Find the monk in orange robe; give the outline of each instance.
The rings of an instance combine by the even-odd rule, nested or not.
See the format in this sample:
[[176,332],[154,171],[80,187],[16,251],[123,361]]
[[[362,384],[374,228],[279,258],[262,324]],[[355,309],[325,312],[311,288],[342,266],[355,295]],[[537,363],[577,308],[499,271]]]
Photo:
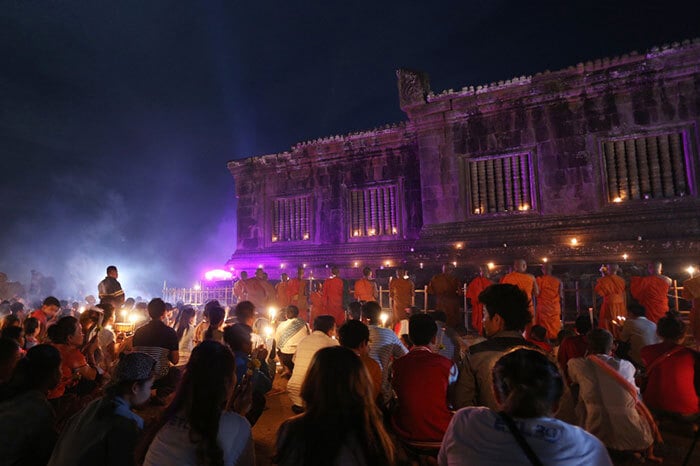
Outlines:
[[397,269],[396,273],[396,277],[391,280],[389,284],[389,294],[392,301],[393,321],[394,324],[398,323],[407,316],[405,310],[413,305],[413,301],[415,289],[414,283],[405,276],[407,272],[403,269]]
[[461,282],[454,276],[454,267],[450,264],[443,265],[443,272],[433,277],[430,281],[428,287],[428,293],[436,296],[436,309],[444,311],[447,317],[446,325],[453,328],[464,323],[460,321]]
[[342,325],[345,320],[345,312],[343,299],[345,282],[339,277],[339,270],[336,266],[331,269],[332,276],[324,281],[322,292],[324,309],[324,313],[331,315],[335,318],[336,324],[338,326]]
[[[527,274],[527,264],[525,260],[521,259],[514,260],[513,271],[506,275],[501,280],[501,284],[512,284],[517,286],[527,295],[529,302],[529,311],[534,320],[534,309],[533,297],[537,297],[539,294],[539,289],[535,277],[531,274]],[[526,329],[528,333],[530,328],[533,324],[531,323],[527,325]]]
[[323,290],[322,288],[323,284],[319,283],[319,288],[317,291],[313,291],[310,295],[310,300],[311,304],[309,322],[312,324],[317,316],[326,314],[324,309]]
[[646,318],[655,323],[668,312],[669,308],[668,301],[668,294],[670,286],[672,282],[670,278],[662,275],[662,266],[661,262],[654,262],[649,265],[649,275],[641,277],[639,276],[633,276],[630,283],[630,291],[632,295],[647,311]]
[[689,316],[690,331],[695,340],[696,349],[700,348],[700,275],[689,279],[683,282],[683,289],[682,296],[686,299],[690,301],[692,305]]
[[248,294],[247,287],[246,283],[248,279],[248,273],[244,271],[241,271],[239,280],[235,282],[233,289],[233,295],[237,298],[237,302],[240,302],[248,300]]
[[603,298],[599,314],[599,327],[607,330],[615,336],[619,332],[619,328],[613,324],[613,320],[617,319],[622,316],[626,317],[627,313],[626,308],[626,297],[625,293],[626,285],[625,280],[617,275],[620,267],[616,264],[609,264],[601,269],[603,276],[595,283],[594,292]]
[[304,268],[300,266],[297,270],[297,277],[290,280],[289,281],[286,287],[286,291],[288,296],[289,304],[294,305],[299,309],[299,317],[305,320],[308,318],[308,312],[309,308],[308,299],[308,281],[304,279]]
[[552,265],[546,262],[542,267],[542,276],[536,277],[536,283],[539,290],[539,295],[537,296],[536,319],[536,324],[546,328],[546,338],[551,339],[556,339],[561,328],[561,304],[563,301],[563,285],[561,281],[552,275]]
[[289,277],[287,273],[282,273],[280,278],[280,282],[275,286],[276,295],[276,299],[278,307],[284,308],[290,304],[291,302],[287,289],[289,282]]
[[483,304],[478,299],[479,294],[485,289],[493,283],[488,277],[488,267],[480,267],[479,271],[479,275],[470,282],[466,291],[466,297],[469,301],[472,307],[471,320],[472,329],[476,330],[481,336],[483,328]]
[[363,278],[355,281],[354,288],[354,296],[357,301],[366,302],[373,301],[377,301],[378,295],[378,291],[376,283],[370,279],[372,271],[368,266],[363,269]]

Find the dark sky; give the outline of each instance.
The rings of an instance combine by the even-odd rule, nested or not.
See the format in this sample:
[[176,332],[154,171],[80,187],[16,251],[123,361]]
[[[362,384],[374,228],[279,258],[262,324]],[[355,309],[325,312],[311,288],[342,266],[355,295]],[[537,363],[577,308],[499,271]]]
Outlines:
[[299,141],[370,128],[405,119],[398,106],[394,69],[404,66],[429,72],[433,91],[486,83],[650,47],[700,36],[698,1],[500,1],[496,0],[319,2],[315,1],[29,0],[0,0],[0,220],[0,268],[13,280],[28,283],[31,268],[56,277],[59,296],[93,294],[107,264],[117,264],[127,294],[158,294],[163,281],[189,287],[205,269],[225,263],[235,245],[235,206],[233,180],[226,168],[227,160],[282,151]]

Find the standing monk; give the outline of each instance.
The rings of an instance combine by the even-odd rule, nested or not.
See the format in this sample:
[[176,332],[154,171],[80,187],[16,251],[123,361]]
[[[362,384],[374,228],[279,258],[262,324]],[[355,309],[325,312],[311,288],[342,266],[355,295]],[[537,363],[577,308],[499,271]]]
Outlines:
[[546,338],[551,339],[556,339],[561,328],[561,305],[563,302],[563,285],[561,281],[552,275],[552,265],[548,263],[542,264],[542,276],[536,278],[536,282],[539,289],[539,294],[537,300],[536,317],[536,324],[546,328]]
[[108,303],[113,305],[116,310],[120,309],[125,300],[125,295],[120,284],[117,279],[118,277],[118,271],[116,266],[111,265],[106,268],[106,276],[98,285],[98,292],[101,303]]
[[308,320],[308,311],[309,307],[308,302],[308,281],[304,279],[304,267],[298,267],[297,272],[297,277],[290,280],[286,288],[289,299],[289,304],[296,306],[299,310],[299,316],[305,320]]
[[372,270],[368,267],[363,268],[363,278],[355,281],[354,288],[354,296],[357,301],[364,302],[377,301],[378,295],[378,290],[376,282],[372,281],[371,278]]
[[442,273],[435,275],[430,281],[428,287],[428,293],[436,296],[436,309],[444,311],[447,316],[447,326],[454,328],[464,323],[460,321],[460,307],[461,285],[458,279],[454,275],[454,266],[451,264],[445,264],[442,269]]
[[409,308],[413,305],[413,301],[415,288],[414,284],[411,280],[407,278],[405,269],[398,268],[396,272],[396,277],[391,280],[389,284],[389,294],[392,302],[393,320],[394,324],[399,323],[406,315],[405,309]]
[[[501,284],[512,284],[518,286],[527,296],[529,301],[529,305],[528,309],[534,321],[534,310],[533,297],[537,297],[539,294],[539,289],[535,277],[531,274],[527,274],[527,262],[523,259],[515,259],[513,267],[513,271],[504,276],[501,280]],[[527,325],[526,329],[528,333],[532,323]]]
[[269,304],[274,298],[274,288],[267,282],[266,275],[262,268],[257,268],[255,274],[255,276],[245,281],[247,292],[247,300],[253,303],[256,309],[259,313],[265,313]]
[[472,308],[471,321],[471,325],[481,336],[483,328],[483,304],[478,299],[479,294],[485,289],[493,283],[488,277],[488,267],[482,266],[479,269],[479,275],[470,282],[466,291],[466,297],[469,301]]
[[282,273],[280,277],[280,281],[275,287],[277,305],[280,309],[285,308],[290,304],[291,304],[289,294],[287,288],[290,282],[289,277],[287,273]]
[[625,291],[626,285],[624,279],[617,275],[620,267],[616,264],[609,264],[605,267],[603,267],[601,271],[603,275],[597,282],[594,289],[595,293],[603,298],[599,315],[599,328],[603,328],[609,331],[615,335],[616,330],[611,322],[616,318],[627,315],[625,297],[626,299]]
[[648,271],[650,275],[644,276],[633,276],[630,283],[630,290],[631,294],[647,311],[646,318],[655,323],[668,312],[669,308],[668,301],[668,292],[672,282],[670,278],[662,274],[662,263],[657,261],[649,264]]
[[248,299],[247,285],[246,284],[248,279],[248,275],[246,271],[241,271],[239,280],[234,284],[233,291],[234,296],[237,298],[237,302],[247,301]]
[[700,275],[692,278],[692,274],[690,279],[683,281],[683,289],[682,296],[686,299],[690,300],[692,307],[690,311],[689,317],[690,331],[693,336],[695,341],[696,349],[700,348]]
[[322,292],[324,308],[324,313],[333,316],[337,325],[339,326],[343,324],[345,320],[344,297],[344,291],[345,283],[339,276],[339,269],[336,265],[331,268],[331,277],[325,280],[323,284]]

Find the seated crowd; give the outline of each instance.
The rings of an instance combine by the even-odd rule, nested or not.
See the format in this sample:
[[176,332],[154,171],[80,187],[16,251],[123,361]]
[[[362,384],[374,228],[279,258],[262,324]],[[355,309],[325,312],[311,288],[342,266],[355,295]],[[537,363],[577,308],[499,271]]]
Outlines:
[[[18,307],[3,319],[0,343],[0,456],[7,465],[210,465],[253,465],[255,460],[251,427],[263,415],[278,365],[291,403],[289,418],[278,427],[273,463],[283,465],[377,465],[408,464],[417,457],[432,456],[439,465],[574,464],[609,465],[619,453],[656,462],[654,447],[661,440],[655,419],[662,415],[695,422],[700,416],[700,357],[682,344],[686,326],[673,312],[660,319],[650,337],[642,306],[630,305],[631,323],[621,333],[632,341],[624,360],[616,357],[612,333],[596,327],[587,314],[576,319],[576,331],[550,342],[546,328],[531,325],[530,301],[515,284],[490,285],[477,296],[483,308],[483,338],[470,346],[449,326],[444,312],[421,313],[415,310],[394,320],[395,331],[381,323],[379,303],[371,300],[356,306],[339,328],[333,315],[317,315],[307,323],[293,304],[286,307],[275,330],[250,301],[240,301],[230,313],[214,300],[200,311],[188,306],[172,307],[158,298],[133,309],[149,318],[126,335],[114,331],[115,308],[107,302],[77,314],[50,296],[29,316]],[[153,406],[157,414],[143,421],[143,406]]]

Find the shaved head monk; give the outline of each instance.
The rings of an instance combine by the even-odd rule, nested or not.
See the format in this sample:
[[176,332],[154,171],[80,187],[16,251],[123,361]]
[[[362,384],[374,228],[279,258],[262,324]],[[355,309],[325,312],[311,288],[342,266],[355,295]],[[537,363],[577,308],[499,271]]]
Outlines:
[[630,283],[630,291],[632,295],[647,311],[646,318],[655,323],[668,312],[669,308],[668,301],[668,293],[672,282],[669,277],[662,275],[662,263],[657,261],[649,264],[648,269],[649,276],[633,276]]
[[546,337],[550,339],[555,339],[561,329],[561,305],[563,301],[563,285],[561,281],[552,275],[553,265],[548,263],[542,264],[542,276],[536,277],[536,283],[539,289],[539,294],[537,298],[536,316],[536,324],[546,328]]
[[[518,286],[527,296],[529,301],[529,305],[528,309],[532,317],[534,317],[534,310],[533,297],[537,297],[539,294],[539,289],[535,277],[531,274],[527,274],[527,262],[523,259],[515,259],[513,266],[513,271],[506,275],[501,280],[501,284],[512,284]],[[527,328],[527,332],[532,324],[530,323]]]
[[493,283],[488,277],[488,266],[481,266],[479,269],[479,275],[470,282],[466,291],[466,296],[470,303],[472,308],[471,321],[472,328],[481,334],[483,330],[483,304],[478,299],[479,294]]
[[602,302],[599,314],[599,328],[603,328],[615,335],[619,330],[612,322],[619,317],[627,315],[626,306],[625,280],[618,275],[619,269],[619,265],[611,263],[601,269],[602,276],[596,283],[594,289],[595,293],[602,297]]
[[447,316],[447,326],[453,328],[460,324],[460,304],[461,286],[460,282],[454,275],[454,266],[446,263],[443,267],[443,272],[434,276],[430,281],[428,287],[428,293],[436,296],[436,309],[444,311]]

